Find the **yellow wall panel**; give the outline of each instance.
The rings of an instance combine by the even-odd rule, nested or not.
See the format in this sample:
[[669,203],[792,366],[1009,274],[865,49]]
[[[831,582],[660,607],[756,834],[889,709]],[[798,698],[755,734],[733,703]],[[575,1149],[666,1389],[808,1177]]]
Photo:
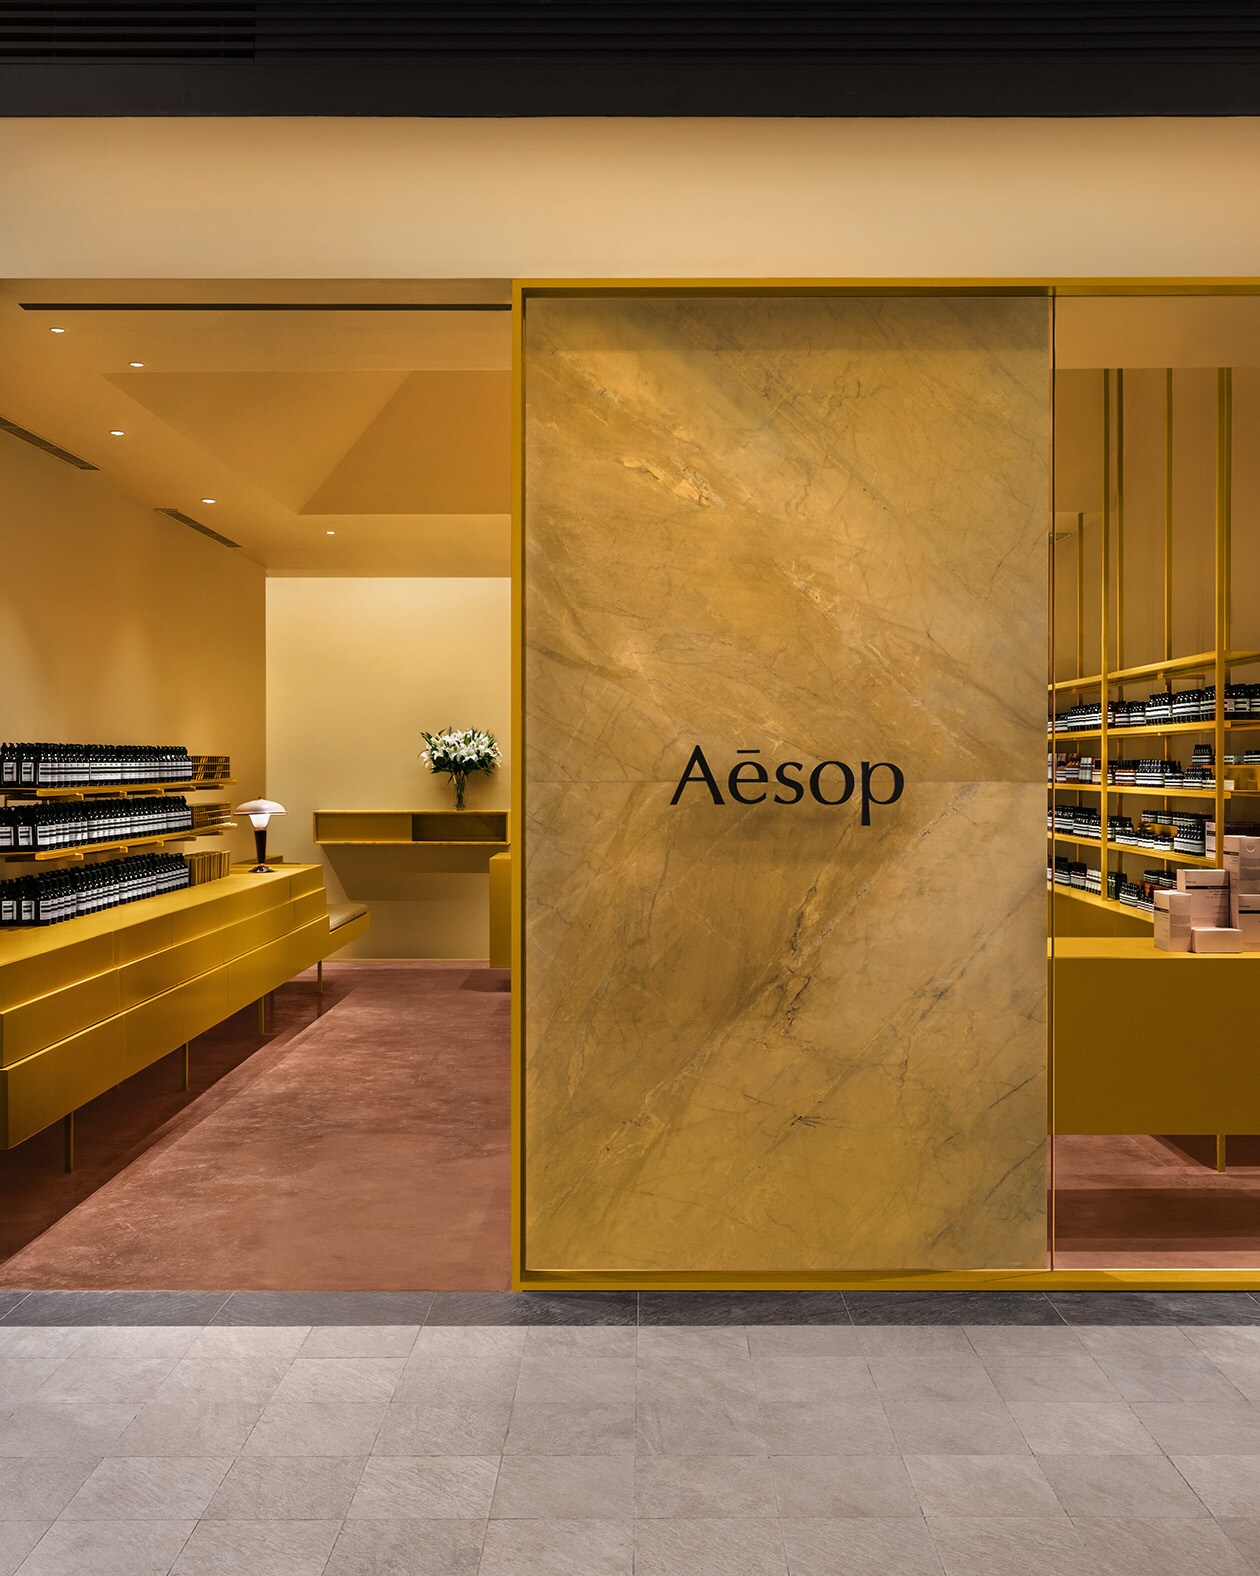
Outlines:
[[[1042,1266],[1046,1252],[1046,960],[1044,874],[1044,712],[1049,451],[1048,304],[1039,298],[566,297],[561,287],[524,302],[524,1195],[524,1273],[747,1274]],[[901,798],[862,821],[856,790],[845,805],[757,794],[756,766],[842,762],[893,762],[905,777]],[[699,745],[723,789],[677,788]],[[822,798],[841,798],[843,771],[833,764],[818,781]],[[750,802],[739,802],[729,776],[740,761]]]

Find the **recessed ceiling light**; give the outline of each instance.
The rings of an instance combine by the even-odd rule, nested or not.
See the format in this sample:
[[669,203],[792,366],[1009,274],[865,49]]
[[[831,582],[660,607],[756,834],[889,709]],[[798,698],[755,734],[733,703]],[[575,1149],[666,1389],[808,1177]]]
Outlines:
[[337,533],[333,530],[327,530],[325,534],[331,536]]
[[64,327],[51,327],[50,332],[54,334],[64,334],[66,331]]
[[126,434],[123,430],[114,429],[110,431],[110,435],[116,437],[121,437]]
[[201,504],[212,505],[217,503],[217,499],[210,497],[204,497],[200,499]]
[[133,368],[143,368],[145,364],[141,361],[132,361],[128,364]]

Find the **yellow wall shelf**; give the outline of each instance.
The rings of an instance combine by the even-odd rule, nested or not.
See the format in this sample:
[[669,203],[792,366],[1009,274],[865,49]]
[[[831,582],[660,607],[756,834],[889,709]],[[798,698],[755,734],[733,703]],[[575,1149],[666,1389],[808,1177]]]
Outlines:
[[317,846],[411,846],[454,847],[465,846],[507,848],[509,841],[509,812],[505,810],[337,811],[315,810],[313,840]]
[[71,787],[49,787],[37,788],[6,785],[0,791],[6,799],[60,799],[77,800],[89,797],[102,797],[157,796],[165,794],[177,794],[236,786],[235,780],[228,778],[202,778],[183,782],[167,782],[152,784],[99,784]]
[[[1113,851],[1120,854],[1126,853],[1145,858],[1157,859],[1161,862],[1208,868],[1217,868],[1217,861],[1214,855],[1199,856],[1181,852],[1148,849],[1135,844],[1121,843],[1109,838],[1107,846]],[[1052,842],[1062,842],[1085,847],[1102,847],[1102,839],[1081,837],[1061,832],[1047,831],[1047,838]]]
[[236,827],[236,822],[221,822],[205,826],[106,843],[83,844],[71,848],[7,850],[0,854],[0,860],[25,862],[70,861],[82,861],[85,855],[109,852],[120,852],[135,848],[173,842],[186,842],[205,836],[217,836]]

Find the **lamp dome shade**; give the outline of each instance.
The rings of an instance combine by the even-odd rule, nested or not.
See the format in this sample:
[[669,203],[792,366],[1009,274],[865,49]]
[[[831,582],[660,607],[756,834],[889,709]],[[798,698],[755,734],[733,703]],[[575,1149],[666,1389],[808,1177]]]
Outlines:
[[265,799],[256,799],[239,804],[234,813],[248,815],[255,826],[266,826],[269,816],[286,814],[284,806],[278,802]]

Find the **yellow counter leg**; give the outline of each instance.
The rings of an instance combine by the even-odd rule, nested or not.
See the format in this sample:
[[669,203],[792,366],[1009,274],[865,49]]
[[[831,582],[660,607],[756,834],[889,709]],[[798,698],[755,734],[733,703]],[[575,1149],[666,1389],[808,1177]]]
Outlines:
[[190,1075],[190,1045],[187,1041],[182,1048],[182,1087],[185,1091],[189,1089]]
[[323,965],[323,959],[317,960],[317,991],[321,996],[324,992]]
[[258,1031],[260,1035],[266,1035],[266,996],[258,998]]
[[1216,1171],[1223,1174],[1226,1170],[1226,1154],[1227,1136],[1219,1133],[1216,1137]]
[[73,1110],[63,1118],[64,1156],[64,1169],[68,1174],[74,1170],[74,1152],[75,1118]]

